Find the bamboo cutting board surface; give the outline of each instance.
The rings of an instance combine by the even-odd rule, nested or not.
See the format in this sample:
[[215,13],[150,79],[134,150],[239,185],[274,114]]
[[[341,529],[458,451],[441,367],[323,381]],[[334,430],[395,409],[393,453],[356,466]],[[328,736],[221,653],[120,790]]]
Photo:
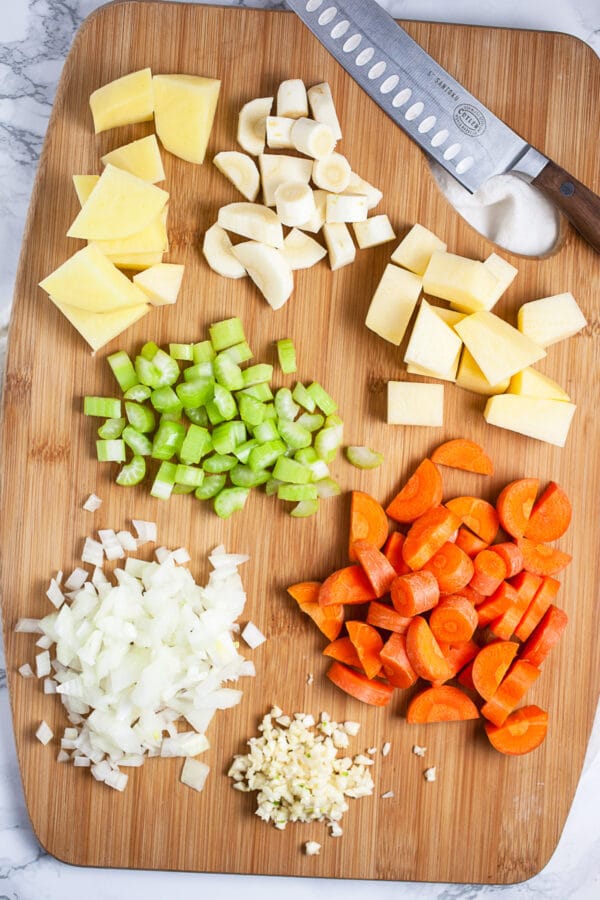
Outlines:
[[[209,162],[216,151],[235,148],[237,111],[249,98],[272,95],[283,78],[330,82],[344,133],[340,148],[358,173],[385,192],[378,211],[387,212],[399,237],[417,220],[443,237],[451,251],[483,260],[495,247],[467,226],[437,191],[422,154],[360,90],[291,13],[146,2],[124,2],[103,7],[84,22],[65,65],[36,180],[16,287],[3,401],[1,553],[4,634],[17,747],[30,817],[42,846],[62,860],[81,865],[380,879],[507,883],[525,879],[543,868],[555,848],[576,788],[598,698],[600,671],[597,631],[599,446],[597,409],[600,259],[568,228],[559,251],[540,261],[503,254],[520,272],[497,309],[512,322],[522,301],[571,290],[590,322],[579,336],[551,348],[540,368],[564,386],[579,406],[567,444],[562,450],[485,425],[482,398],[447,384],[442,429],[388,427],[385,423],[385,383],[404,376],[400,351],[363,327],[369,300],[395,244],[358,252],[356,264],[332,273],[326,263],[297,274],[295,292],[286,306],[274,313],[250,285],[223,279],[208,270],[199,249],[203,233],[235,191]],[[575,556],[558,595],[571,623],[526,700],[549,709],[549,737],[537,751],[523,758],[504,758],[488,745],[480,722],[408,727],[404,717],[410,692],[397,691],[388,710],[373,709],[344,696],[324,679],[323,639],[287,596],[285,586],[304,579],[321,579],[345,562],[350,489],[364,489],[386,503],[422,457],[445,438],[467,436],[482,443],[495,461],[496,473],[489,478],[444,470],[446,497],[476,492],[493,500],[503,483],[526,474],[556,480],[568,490],[574,505],[573,525],[559,545]],[[133,772],[122,795],[95,782],[87,771],[56,763],[56,741],[44,748],[33,735],[43,717],[58,737],[67,723],[58,701],[15,671],[35,654],[33,637],[12,632],[18,617],[43,615],[50,609],[44,594],[51,574],[76,566],[85,536],[102,527],[128,528],[133,517],[158,521],[159,544],[188,547],[197,581],[208,575],[207,553],[218,544],[251,555],[242,572],[249,600],[242,621],[252,620],[268,637],[266,644],[245,654],[256,662],[257,677],[243,679],[243,703],[216,716],[210,727],[210,779],[201,795],[179,784],[180,760],[153,760]],[[209,322],[239,314],[257,360],[273,359],[273,340],[290,335],[297,346],[300,380],[319,380],[339,402],[347,443],[364,443],[385,451],[385,464],[373,472],[359,472],[341,458],[332,467],[344,493],[323,503],[318,517],[294,521],[277,501],[255,490],[243,512],[224,522],[188,495],[154,501],[143,488],[117,489],[112,467],[95,463],[93,423],[81,416],[82,396],[115,391],[105,356],[121,346],[133,354],[146,339],[165,343],[203,339]],[[78,208],[70,176],[100,171],[100,154],[148,132],[150,126],[132,126],[94,136],[87,100],[92,90],[120,75],[147,66],[155,72],[187,72],[221,78],[222,90],[207,160],[200,168],[163,154],[170,193],[170,260],[186,263],[184,285],[176,307],[156,309],[94,357],[36,284],[80,246],[64,236]],[[407,22],[409,33],[510,125],[596,191],[600,190],[597,138],[600,131],[600,62],[588,47],[565,35]],[[391,741],[390,756],[376,755],[374,796],[351,802],[341,838],[331,839],[324,825],[294,825],[280,832],[253,816],[253,797],[232,790],[226,771],[271,705],[362,722],[353,752]],[[91,490],[104,499],[100,511],[92,515],[81,508]],[[303,856],[302,844],[310,838],[323,843],[319,857]],[[437,766],[437,782],[425,783],[425,766]],[[410,752],[414,743],[428,747],[423,761]]]

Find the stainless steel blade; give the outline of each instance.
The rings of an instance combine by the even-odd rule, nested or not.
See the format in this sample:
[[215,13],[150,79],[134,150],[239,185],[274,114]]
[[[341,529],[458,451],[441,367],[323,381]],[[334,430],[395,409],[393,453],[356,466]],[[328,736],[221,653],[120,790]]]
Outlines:
[[369,95],[427,154],[438,162],[472,193],[490,177],[510,171],[519,171],[534,179],[548,163],[548,159],[519,136],[483,105],[433,59],[373,0],[287,0],[288,4],[336,59]]

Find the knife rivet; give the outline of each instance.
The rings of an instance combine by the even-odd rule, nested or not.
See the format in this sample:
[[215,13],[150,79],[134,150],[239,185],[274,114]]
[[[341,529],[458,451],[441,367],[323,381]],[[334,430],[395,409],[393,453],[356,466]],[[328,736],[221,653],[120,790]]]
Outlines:
[[569,181],[566,181],[561,184],[559,189],[561,194],[566,197],[569,197],[573,195],[575,191],[575,187],[573,183]]

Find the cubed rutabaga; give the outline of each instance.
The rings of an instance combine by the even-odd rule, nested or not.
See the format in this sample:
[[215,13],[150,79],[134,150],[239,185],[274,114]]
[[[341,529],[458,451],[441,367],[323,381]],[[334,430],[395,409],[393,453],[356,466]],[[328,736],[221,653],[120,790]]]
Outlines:
[[456,375],[462,344],[461,339],[453,328],[437,315],[434,309],[427,301],[423,299],[413,326],[403,362],[419,367],[437,375],[447,375],[452,372]]
[[456,377],[456,385],[463,389],[488,396],[504,393],[509,386],[510,379],[507,377],[497,384],[493,385],[487,380],[471,354],[468,350],[464,347],[462,352]]
[[446,243],[425,227],[416,223],[403,238],[391,257],[392,262],[422,276],[428,265],[434,251],[446,251],[447,247]]
[[518,312],[518,327],[521,332],[529,337],[542,347],[547,347],[559,341],[575,335],[587,325],[587,321],[571,292],[566,292],[525,303],[520,308]]
[[444,386],[440,384],[390,381],[387,386],[387,423],[393,425],[417,425],[437,427],[443,425],[444,392]]
[[507,393],[521,395],[532,396],[557,400],[569,401],[570,397],[557,382],[532,367],[527,368],[515,374],[510,380]]
[[565,444],[576,407],[573,403],[567,401],[511,394],[503,394],[488,398],[484,413],[484,417],[489,424],[510,430],[535,439],[561,447]]
[[433,252],[423,276],[423,288],[425,293],[451,302],[455,308],[470,312],[488,308],[489,298],[497,292],[499,279],[480,261],[438,250]]
[[371,301],[365,323],[368,328],[386,340],[396,345],[401,343],[412,315],[417,304],[421,289],[421,280],[418,276],[406,270],[388,263],[385,269]]
[[480,310],[467,316],[455,325],[455,329],[490,384],[495,385],[546,356],[546,351],[525,335],[496,315],[486,310]]

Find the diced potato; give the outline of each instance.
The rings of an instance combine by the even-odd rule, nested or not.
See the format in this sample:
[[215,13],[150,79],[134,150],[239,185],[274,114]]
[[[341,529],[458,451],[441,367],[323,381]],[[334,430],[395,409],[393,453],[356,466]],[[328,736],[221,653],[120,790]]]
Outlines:
[[469,312],[487,309],[488,298],[494,294],[498,286],[498,278],[482,262],[447,252],[437,250],[433,252],[423,276],[423,290],[428,294],[452,302],[455,308]]
[[518,273],[518,269],[497,254],[493,253],[483,261],[483,266],[491,271],[498,280],[497,286],[488,299],[486,308],[491,310],[513,281]]
[[466,316],[456,324],[455,329],[472,355],[490,384],[495,385],[546,356],[545,350],[508,323],[491,312],[484,309]]
[[146,314],[151,308],[150,304],[144,303],[103,313],[93,312],[61,303],[51,296],[50,298],[91,347],[94,352],[116,337]]
[[260,154],[259,159],[259,165],[264,204],[268,206],[275,206],[275,192],[280,185],[286,182],[301,182],[309,184],[312,173],[312,160],[303,158],[284,155],[270,154]]
[[354,234],[359,248],[364,249],[374,247],[395,239],[395,234],[388,217],[386,214],[372,216],[361,222],[354,222],[353,225]]
[[147,303],[145,295],[93,244],[89,244],[74,254],[53,272],[40,282],[40,286],[50,295],[55,302],[97,313],[104,313],[126,307],[135,306]]
[[323,234],[328,251],[331,270],[336,270],[354,261],[356,254],[356,249],[349,230],[345,223],[325,223],[323,227]]
[[100,160],[104,165],[111,164],[151,183],[155,183],[166,179],[158,142],[155,135],[151,134],[143,138],[139,139],[117,148],[103,155]]
[[547,347],[559,341],[575,335],[585,327],[587,322],[573,295],[569,292],[563,293],[528,302],[522,305],[518,312],[518,327],[521,332],[529,337],[542,347]]
[[447,324],[453,328],[459,322],[465,317],[466,313],[455,310],[446,307],[432,306],[432,308],[437,316],[441,318]]
[[421,279],[413,273],[388,263],[385,269],[371,301],[365,323],[367,327],[386,340],[396,345],[400,344],[405,334],[408,324],[417,304],[421,289]]
[[123,270],[140,271],[162,262],[163,256],[163,252],[149,252],[145,253],[135,253],[111,254],[106,256],[114,265]]
[[446,251],[447,245],[431,231],[420,224],[416,223],[403,238],[391,257],[392,262],[422,276],[428,265],[434,251]]
[[471,354],[464,346],[460,360],[456,378],[456,382],[457,386],[470,391],[488,396],[504,393],[508,389],[510,381],[509,377],[505,378],[497,384],[493,385],[487,380]]
[[107,257],[121,256],[133,253],[163,253],[169,249],[168,237],[166,224],[167,218],[166,206],[157,217],[139,232],[126,238],[111,240],[89,242],[97,245]]
[[436,314],[435,309],[423,298],[410,337],[404,357],[404,363],[419,367],[437,375],[447,375],[451,372],[456,373],[461,352],[462,342],[455,330]]
[[218,79],[192,75],[172,75],[155,75],[153,79],[155,127],[157,135],[165,149],[182,159],[197,164],[203,163],[212,128],[220,90],[220,83]]
[[154,102],[152,86],[152,76],[150,68],[146,68],[121,77],[110,82],[99,88],[92,93],[89,99],[96,134],[118,126],[153,120]]
[[484,412],[484,416],[488,424],[495,425],[562,448],[565,444],[576,407],[573,403],[567,401],[511,394],[501,394],[488,399]]
[[570,397],[557,382],[532,367],[529,367],[517,373],[511,379],[507,392],[513,394],[532,396],[558,400],[569,401]]
[[86,202],[93,189],[96,185],[100,176],[93,174],[91,175],[73,175],[72,178],[77,197],[81,207]]
[[184,266],[180,264],[168,263],[160,263],[141,272],[133,277],[133,282],[147,297],[150,303],[155,306],[174,304],[178,296],[184,272]]
[[168,200],[169,194],[160,188],[110,164],[105,169],[68,231],[66,236],[94,240],[111,240],[125,238],[139,232],[156,219]]
[[418,425],[436,427],[443,425],[444,386],[440,384],[389,381],[387,387],[387,423],[394,425]]

